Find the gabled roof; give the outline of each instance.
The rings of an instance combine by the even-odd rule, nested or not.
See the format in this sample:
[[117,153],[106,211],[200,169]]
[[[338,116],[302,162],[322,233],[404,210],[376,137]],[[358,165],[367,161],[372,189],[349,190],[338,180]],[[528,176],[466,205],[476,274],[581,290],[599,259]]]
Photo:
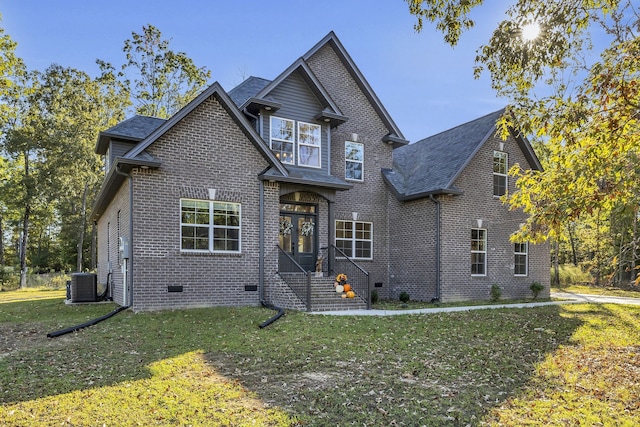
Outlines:
[[280,173],[286,176],[287,172],[285,168],[268,147],[243,115],[239,111],[219,83],[215,82],[189,103],[149,135],[123,157],[128,158],[134,158],[142,152],[203,102],[211,96],[215,96],[222,106],[236,123],[250,141],[269,163],[273,167]]
[[127,140],[133,142],[139,142],[145,138],[165,122],[165,119],[147,116],[135,115],[100,133],[97,141],[95,150],[97,154],[106,154],[108,147],[108,143],[110,139],[118,139]]
[[248,100],[253,97],[272,81],[259,77],[251,76],[237,86],[232,89],[227,93],[238,108],[244,104]]
[[[393,151],[393,169],[383,169],[383,176],[399,200],[412,200],[428,196],[432,194],[461,194],[460,190],[455,187],[454,183],[467,165],[487,140],[496,133],[496,123],[505,110],[502,109],[482,117]],[[541,169],[541,166],[530,145],[526,140],[512,132],[516,141],[533,169]]]
[[211,96],[215,96],[221,105],[251,142],[267,161],[275,176],[285,177],[289,174],[287,170],[266,145],[244,116],[240,112],[217,81],[210,86],[168,120],[162,120],[162,123],[153,130],[133,148],[122,157],[117,157],[103,184],[95,201],[91,215],[92,220],[96,220],[104,211],[117,190],[124,180],[124,175],[134,167],[159,168],[161,164],[146,152],[146,149],[186,116]]
[[324,110],[318,112],[316,119],[326,121],[332,126],[337,126],[347,120],[329,94],[303,59],[299,58],[284,71],[272,81],[255,77],[251,77],[229,92],[235,97],[234,101],[240,110],[248,109],[250,113],[256,113],[258,108],[266,106],[273,110],[277,110],[281,105],[273,100],[270,96],[271,92],[281,84],[286,79],[294,73],[299,73],[319,101]]
[[386,137],[386,141],[394,143],[395,146],[401,146],[409,143],[403,135],[379,99],[342,44],[334,32],[332,31],[321,40],[305,54],[301,57],[305,62],[327,44],[332,47],[354,80],[370,102],[389,132]]

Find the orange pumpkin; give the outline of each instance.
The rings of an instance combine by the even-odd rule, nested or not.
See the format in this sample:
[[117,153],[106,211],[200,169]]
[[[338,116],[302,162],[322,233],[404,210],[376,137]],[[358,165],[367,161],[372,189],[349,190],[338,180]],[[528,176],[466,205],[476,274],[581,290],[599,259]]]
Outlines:
[[350,291],[346,293],[346,297],[349,298],[353,298],[355,297],[355,293],[352,291]]
[[343,291],[346,292],[352,291],[350,290],[352,289],[351,286],[349,284],[345,284],[343,287]]

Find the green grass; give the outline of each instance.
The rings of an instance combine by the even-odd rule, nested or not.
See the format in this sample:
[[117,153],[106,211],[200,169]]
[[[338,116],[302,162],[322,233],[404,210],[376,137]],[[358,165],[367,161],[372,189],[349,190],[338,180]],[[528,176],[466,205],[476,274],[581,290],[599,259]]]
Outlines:
[[[639,425],[640,413],[637,396],[640,392],[640,307],[586,304],[522,309],[503,309],[423,315],[379,317],[317,316],[293,311],[263,330],[256,326],[275,313],[261,308],[213,308],[136,314],[126,311],[93,327],[51,340],[45,333],[102,315],[113,309],[112,305],[65,306],[59,298],[19,301],[0,303],[0,426],[192,425],[197,426],[259,426],[396,425],[400,426],[485,425]],[[0,301],[13,296],[1,292]]]

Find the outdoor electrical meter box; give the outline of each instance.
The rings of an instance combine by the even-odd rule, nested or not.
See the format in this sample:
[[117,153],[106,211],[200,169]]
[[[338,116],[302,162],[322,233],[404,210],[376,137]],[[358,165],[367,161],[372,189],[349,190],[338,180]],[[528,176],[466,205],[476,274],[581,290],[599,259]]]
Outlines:
[[130,257],[130,248],[129,241],[127,237],[119,237],[119,249],[120,255],[122,259],[129,259]]

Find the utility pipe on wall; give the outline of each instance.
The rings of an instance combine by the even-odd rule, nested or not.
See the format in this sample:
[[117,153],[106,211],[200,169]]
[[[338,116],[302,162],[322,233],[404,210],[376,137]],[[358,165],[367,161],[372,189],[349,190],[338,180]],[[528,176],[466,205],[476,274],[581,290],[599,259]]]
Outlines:
[[123,305],[133,307],[133,246],[134,241],[133,236],[133,178],[131,173],[125,173],[120,170],[120,164],[116,168],[116,172],[120,175],[128,178],[129,186],[129,250],[128,273],[128,279],[124,279],[128,283],[129,291],[129,295],[127,299],[126,293],[123,294]]
[[440,245],[441,247],[440,226],[441,201],[436,198],[432,194],[428,197],[436,204],[436,293],[435,300],[439,301],[441,296],[440,269],[441,265],[440,258]]

